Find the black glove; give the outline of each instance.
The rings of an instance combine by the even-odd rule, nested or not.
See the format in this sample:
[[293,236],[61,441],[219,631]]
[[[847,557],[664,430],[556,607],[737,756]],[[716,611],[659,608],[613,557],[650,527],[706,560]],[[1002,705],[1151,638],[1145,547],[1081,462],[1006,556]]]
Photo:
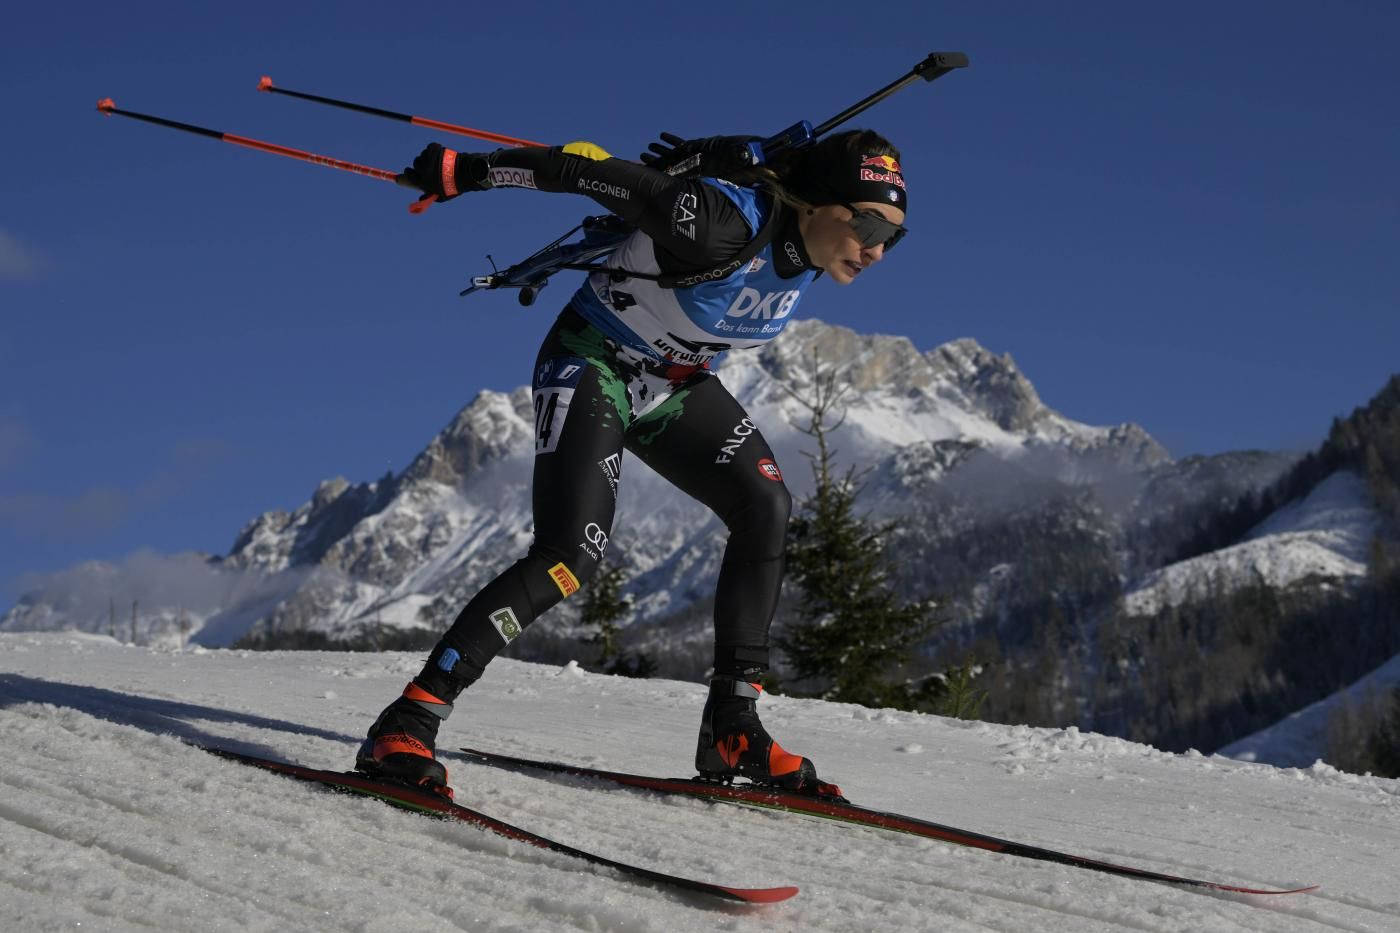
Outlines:
[[663,131],[660,135],[662,142],[654,142],[649,145],[650,152],[642,153],[640,159],[645,166],[674,175],[697,175],[709,177],[721,177],[754,166],[756,162],[746,144],[763,139],[757,136],[716,136],[687,140]]
[[403,179],[426,194],[435,196],[439,200],[448,200],[462,193],[486,190],[486,161],[483,155],[472,153],[459,153],[432,142],[415,158],[411,167],[404,168]]

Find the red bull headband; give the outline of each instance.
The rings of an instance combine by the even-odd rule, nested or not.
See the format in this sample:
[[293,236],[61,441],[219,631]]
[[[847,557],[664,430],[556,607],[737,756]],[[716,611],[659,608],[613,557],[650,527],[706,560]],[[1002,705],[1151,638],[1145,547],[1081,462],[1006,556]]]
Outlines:
[[[893,156],[881,154],[864,154],[857,150],[853,153],[846,152],[832,153],[818,164],[802,165],[797,192],[804,193],[813,204],[869,202],[889,204],[907,213],[907,190],[899,163]],[[811,150],[812,155],[817,155],[820,150]]]

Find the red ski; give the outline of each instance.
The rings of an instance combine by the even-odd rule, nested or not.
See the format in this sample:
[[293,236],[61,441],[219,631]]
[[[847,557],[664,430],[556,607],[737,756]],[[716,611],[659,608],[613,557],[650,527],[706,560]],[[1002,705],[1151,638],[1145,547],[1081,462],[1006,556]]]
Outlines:
[[733,887],[690,879],[620,862],[561,843],[452,802],[443,795],[405,784],[372,778],[357,772],[341,772],[313,769],[289,763],[196,744],[201,749],[222,758],[324,786],[330,789],[374,797],[394,806],[446,819],[454,819],[469,823],[507,838],[568,855],[593,864],[605,866],[634,878],[662,885],[746,903],[774,903],[793,897],[799,890],[793,886],[754,888]]
[[658,793],[690,795],[710,800],[811,815],[866,826],[888,829],[1014,856],[1047,861],[1142,880],[1242,894],[1263,895],[1297,894],[1317,890],[1318,884],[1289,889],[1263,889],[1175,876],[1101,861],[942,825],[918,818],[866,808],[841,799],[809,796],[752,784],[731,785],[695,779],[653,777],[607,771],[555,762],[537,761],[472,749],[462,748],[467,758],[486,765],[521,770],[538,770],[596,779]]

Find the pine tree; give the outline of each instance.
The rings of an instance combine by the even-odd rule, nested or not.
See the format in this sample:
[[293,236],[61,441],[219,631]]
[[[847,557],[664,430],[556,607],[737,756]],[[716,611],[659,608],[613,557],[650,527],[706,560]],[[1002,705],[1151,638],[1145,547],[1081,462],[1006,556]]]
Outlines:
[[988,691],[976,686],[974,681],[981,672],[980,668],[967,659],[960,666],[944,671],[942,695],[936,701],[932,711],[936,714],[959,719],[978,719]]
[[585,630],[591,630],[584,640],[586,644],[596,645],[599,651],[596,666],[605,673],[644,678],[652,675],[656,669],[656,663],[643,652],[623,652],[619,643],[620,623],[628,614],[633,606],[631,597],[621,592],[627,576],[624,567],[617,564],[603,564],[584,592],[584,599],[581,607],[580,624]]
[[631,598],[622,594],[622,586],[625,579],[625,570],[619,564],[602,564],[584,591],[580,617],[580,626],[591,633],[585,637],[585,643],[598,646],[597,666],[604,669],[621,654],[618,643],[619,622],[631,608]]
[[917,688],[893,678],[937,623],[932,599],[901,603],[891,587],[892,566],[884,544],[895,523],[873,523],[857,515],[855,505],[863,474],[853,467],[838,476],[833,470],[834,453],[827,440],[844,418],[829,426],[827,422],[844,389],[837,387],[835,373],[821,373],[815,355],[812,364],[814,398],[805,398],[789,387],[788,392],[811,413],[807,426],[797,428],[816,440],[817,452],[809,453],[815,490],[801,502],[788,528],[787,566],[790,579],[801,588],[799,617],[776,642],[787,658],[799,680],[815,684],[822,698],[867,705],[912,708],[920,703],[931,687]]

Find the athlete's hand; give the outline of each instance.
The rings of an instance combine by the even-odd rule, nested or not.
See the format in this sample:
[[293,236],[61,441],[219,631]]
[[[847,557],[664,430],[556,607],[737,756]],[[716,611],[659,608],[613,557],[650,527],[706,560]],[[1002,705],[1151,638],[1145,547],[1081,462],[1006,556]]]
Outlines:
[[675,175],[698,175],[710,177],[723,177],[727,174],[751,167],[756,163],[747,144],[762,138],[755,136],[717,136],[686,140],[673,134],[661,132],[660,141],[649,144],[649,152],[641,153],[640,160],[648,167]]
[[404,168],[403,179],[428,195],[434,196],[439,200],[448,200],[462,193],[486,190],[485,158],[477,153],[459,153],[432,142],[414,159],[412,166]]

